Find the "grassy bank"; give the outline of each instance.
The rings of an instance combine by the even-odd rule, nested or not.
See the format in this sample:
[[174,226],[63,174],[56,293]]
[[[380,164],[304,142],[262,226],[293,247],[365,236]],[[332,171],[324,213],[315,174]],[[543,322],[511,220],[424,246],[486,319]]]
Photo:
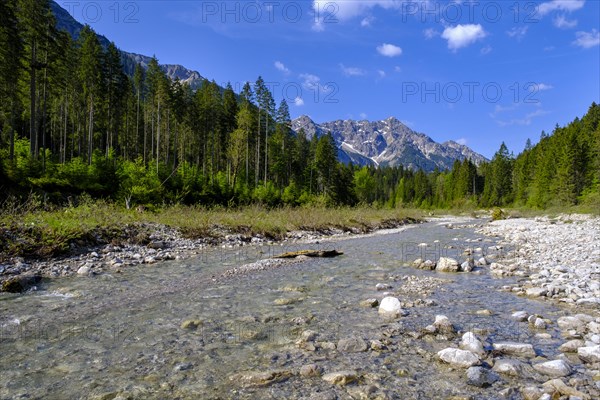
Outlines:
[[106,243],[144,243],[158,224],[178,230],[183,236],[193,238],[221,236],[230,233],[239,233],[249,236],[260,234],[273,239],[282,239],[288,231],[300,230],[321,232],[333,228],[365,232],[375,229],[397,226],[400,222],[421,218],[425,212],[411,209],[377,209],[366,207],[342,208],[285,208],[268,210],[259,206],[232,210],[217,208],[210,209],[199,207],[175,206],[153,211],[128,210],[110,203],[95,201],[71,207],[47,211],[20,209],[4,209],[0,217],[0,261],[16,256],[31,258],[46,258],[68,253],[75,247],[83,247]]

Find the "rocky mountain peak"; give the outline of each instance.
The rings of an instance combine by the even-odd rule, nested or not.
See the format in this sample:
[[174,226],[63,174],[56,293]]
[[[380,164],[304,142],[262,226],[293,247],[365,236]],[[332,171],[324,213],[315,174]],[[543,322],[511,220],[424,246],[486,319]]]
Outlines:
[[340,161],[351,162],[360,165],[393,166],[401,165],[414,169],[423,169],[427,171],[432,171],[436,168],[441,169],[450,169],[455,160],[471,159],[476,164],[486,161],[484,157],[465,146],[453,141],[449,141],[441,144],[434,141],[425,134],[415,132],[393,116],[381,121],[369,121],[339,120],[318,124],[309,117],[304,115],[292,121],[292,129],[297,132],[302,128],[308,137],[315,135],[319,136],[327,133],[331,133],[338,147]]

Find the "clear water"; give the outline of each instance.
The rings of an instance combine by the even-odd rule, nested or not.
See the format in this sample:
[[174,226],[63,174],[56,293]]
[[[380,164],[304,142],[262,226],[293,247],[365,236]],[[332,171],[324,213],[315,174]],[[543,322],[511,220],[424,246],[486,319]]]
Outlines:
[[[0,399],[27,398],[122,398],[285,399],[307,398],[320,392],[345,399],[353,387],[372,385],[392,398],[443,398],[454,395],[468,395],[483,399],[493,398],[500,389],[517,385],[506,379],[489,390],[467,386],[463,371],[453,371],[426,355],[458,343],[435,339],[415,339],[409,334],[432,323],[436,314],[445,314],[461,331],[477,328],[491,340],[512,340],[530,342],[546,356],[553,356],[561,340],[555,327],[547,330],[553,339],[538,339],[525,323],[517,323],[508,318],[513,311],[523,310],[556,320],[562,311],[549,303],[528,300],[496,290],[511,281],[492,278],[485,268],[481,274],[445,274],[409,268],[404,264],[421,256],[421,242],[430,244],[425,258],[434,259],[442,253],[456,257],[464,247],[493,246],[491,241],[465,242],[480,237],[471,227],[447,229],[443,224],[432,222],[389,234],[290,246],[259,246],[240,249],[213,249],[194,259],[124,269],[122,273],[60,279],[44,284],[39,291],[21,295],[0,295]],[[390,283],[402,301],[416,300],[423,295],[402,293],[403,280],[389,280],[403,275],[430,276],[448,280],[428,297],[438,305],[409,308],[410,315],[391,322],[380,317],[376,308],[360,307],[362,299],[384,297],[374,288],[377,283]],[[302,248],[336,248],[346,254],[333,259],[317,259],[243,276],[221,278],[222,271],[272,254]],[[319,341],[335,342],[354,335],[367,340],[388,338],[390,350],[381,352],[341,353],[331,350],[306,351],[296,344],[303,330],[317,331]],[[301,365],[316,363],[326,371],[358,370],[361,380],[350,387],[335,387],[319,378],[298,375]],[[284,370],[294,374],[286,380],[263,387],[243,387],[235,377],[238,372]],[[187,319],[201,319],[202,325],[195,331],[179,327]],[[484,308],[493,311],[491,317],[475,313]]]

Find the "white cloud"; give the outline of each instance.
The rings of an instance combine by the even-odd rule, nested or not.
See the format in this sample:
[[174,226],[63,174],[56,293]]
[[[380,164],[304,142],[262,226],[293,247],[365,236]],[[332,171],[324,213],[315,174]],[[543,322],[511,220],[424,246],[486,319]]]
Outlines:
[[386,43],[383,43],[383,44],[377,47],[377,49],[378,53],[384,56],[389,57],[393,57],[400,56],[402,53],[402,49],[399,47],[395,45]]
[[300,107],[304,105],[304,100],[300,97],[296,97],[294,100],[294,102],[295,106],[296,106]]
[[428,28],[424,30],[423,33],[426,39],[431,39],[441,34],[435,29],[433,28]]
[[[328,0],[313,0],[312,5],[312,9],[314,16],[313,30],[319,31],[323,31],[326,25],[333,24],[340,21],[347,21],[353,18],[366,15],[372,8],[379,7],[385,9],[400,9],[402,6],[402,0],[338,0],[334,1]],[[366,20],[362,19],[361,26],[366,26],[362,23]],[[372,21],[366,21],[368,24]]]
[[339,64],[343,74],[348,77],[357,76],[361,76],[365,75],[365,71],[357,67],[347,67],[343,65],[345,64]]
[[475,42],[484,38],[487,34],[480,24],[470,24],[462,25],[460,24],[454,27],[446,27],[441,36],[442,38],[448,40],[448,49],[455,51],[463,47],[465,47]]
[[552,0],[547,2],[540,4],[537,10],[540,15],[543,16],[553,11],[563,11],[570,12],[575,11],[584,7],[585,0]]
[[578,21],[576,20],[568,20],[565,15],[558,15],[553,21],[554,26],[561,29],[568,29],[573,28],[578,25]]
[[481,49],[480,52],[482,55],[486,55],[490,53],[492,51],[492,47],[489,45],[487,45]]
[[576,32],[576,40],[572,43],[577,46],[584,48],[589,48],[594,47],[600,45],[600,32],[593,28],[591,32],[580,31]]
[[386,72],[383,70],[379,70],[377,71],[380,78],[385,78],[386,76]]
[[367,114],[363,112],[362,111],[359,115],[359,116],[362,120],[366,120],[367,118]]
[[542,109],[538,109],[538,110],[528,113],[522,118],[518,118],[505,121],[497,121],[500,126],[508,126],[515,125],[530,126],[533,121],[533,119],[544,115],[548,114],[549,112]]
[[536,118],[550,113],[542,108],[540,102],[534,104],[537,109],[527,113],[523,116],[506,119],[498,119],[499,114],[505,113],[515,115],[524,103],[519,103],[504,107],[500,105],[496,105],[494,111],[488,115],[493,119],[494,119],[499,126],[514,126],[512,125],[529,126],[532,122]]
[[402,70],[400,66],[395,66],[394,69],[394,71],[398,73],[402,72]]
[[314,91],[315,89],[320,87],[320,77],[319,77],[315,75],[306,73],[307,74],[299,74],[301,75],[299,77],[303,80],[302,85],[305,89]]
[[465,138],[460,138],[454,141],[459,144],[464,145],[466,146],[468,142],[469,141]]
[[368,17],[363,18],[361,22],[361,26],[364,27],[370,27],[372,22],[376,21],[374,20],[376,19],[372,16],[366,16]]
[[538,84],[537,85],[537,90],[539,91],[543,91],[553,89],[553,86],[548,84],[540,83]]
[[276,69],[282,72],[287,75],[288,73],[289,75],[290,71],[283,63],[279,61],[275,61],[274,65]]
[[528,30],[529,26],[524,26],[520,27],[514,27],[507,31],[506,32],[506,33],[509,37],[514,38],[518,41],[522,40],[526,34]]
[[334,2],[330,0],[313,0],[313,10],[317,17],[326,18],[333,17],[342,20],[348,20],[363,15],[371,9],[376,7],[380,7],[386,9],[398,9],[402,7],[402,2],[397,0],[338,0]]

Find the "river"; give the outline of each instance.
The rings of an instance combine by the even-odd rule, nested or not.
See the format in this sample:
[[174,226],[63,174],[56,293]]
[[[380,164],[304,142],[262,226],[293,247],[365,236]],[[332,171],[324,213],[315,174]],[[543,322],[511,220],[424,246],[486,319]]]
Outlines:
[[[447,221],[437,221],[367,236],[323,240],[319,243],[244,247],[233,249],[211,249],[192,259],[125,268],[122,273],[107,273],[93,277],[74,277],[51,280],[25,295],[0,294],[0,399],[36,398],[155,399],[180,398],[231,399],[370,398],[424,399],[470,396],[475,399],[493,399],[503,389],[539,382],[535,376],[505,377],[488,389],[467,385],[463,370],[454,370],[436,360],[435,352],[457,344],[460,339],[417,335],[422,328],[433,323],[436,315],[445,314],[459,331],[473,330],[489,342],[504,340],[532,343],[545,357],[553,357],[561,340],[559,331],[550,325],[542,338],[525,323],[510,319],[512,312],[526,310],[554,320],[565,312],[553,304],[520,297],[498,290],[512,280],[492,278],[486,266],[472,273],[445,273],[414,269],[407,264],[420,257],[434,259],[442,255],[460,258],[464,249],[478,247],[489,253],[501,253],[492,240],[474,232],[478,220],[462,220],[449,230]],[[225,270],[281,252],[303,248],[337,249],[345,253],[341,257],[311,260],[245,275],[222,278]],[[404,302],[409,315],[391,320],[383,317],[374,309],[360,304],[367,298],[383,298],[383,291],[375,289],[378,283],[391,285],[387,290]],[[317,376],[300,375],[301,367],[313,364],[324,373],[348,370],[355,371],[357,381],[346,386],[333,385]],[[334,348],[340,339],[354,338],[372,348],[365,351],[339,351]],[[261,382],[260,372],[273,371],[272,380]],[[198,321],[197,329],[182,328],[184,321]]]

